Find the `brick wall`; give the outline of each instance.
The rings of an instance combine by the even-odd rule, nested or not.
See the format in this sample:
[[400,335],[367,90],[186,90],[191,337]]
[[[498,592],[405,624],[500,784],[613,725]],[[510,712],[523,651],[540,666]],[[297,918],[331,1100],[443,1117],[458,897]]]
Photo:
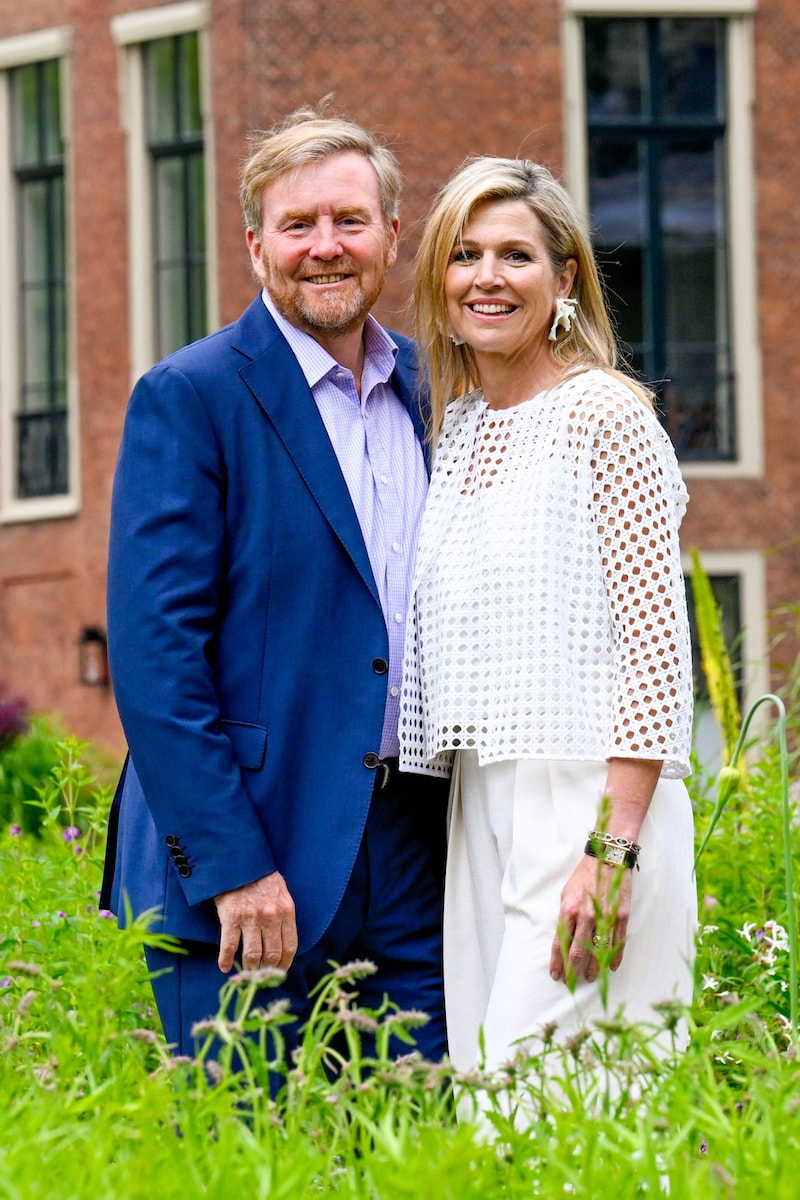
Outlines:
[[[269,125],[292,108],[334,91],[337,106],[388,136],[403,165],[406,180],[399,260],[377,311],[386,324],[410,332],[407,302],[410,265],[421,220],[434,191],[469,152],[523,153],[561,170],[563,137],[559,3],[547,0],[492,6],[467,0],[410,0],[395,6],[310,0],[211,0],[212,92],[217,194],[220,322],[234,318],[254,293],[238,206],[237,179],[248,130]],[[153,6],[136,0],[37,0],[36,5],[0,0],[0,38],[63,24],[75,31],[70,94],[72,229],[76,267],[75,320],[80,407],[81,509],[76,517],[0,527],[0,676],[40,708],[59,712],[74,732],[116,748],[122,744],[111,695],[77,684],[77,637],[86,625],[104,625],[104,579],[109,499],[114,460],[129,387],[125,142],[120,116],[118,62],[108,23],[113,15]],[[756,18],[758,222],[766,461],[765,479],[721,483],[693,480],[684,541],[704,549],[767,548],[770,607],[800,600],[800,550],[795,489],[800,451],[797,418],[800,375],[796,306],[800,233],[796,114],[800,109],[800,23],[793,0],[766,0]]]

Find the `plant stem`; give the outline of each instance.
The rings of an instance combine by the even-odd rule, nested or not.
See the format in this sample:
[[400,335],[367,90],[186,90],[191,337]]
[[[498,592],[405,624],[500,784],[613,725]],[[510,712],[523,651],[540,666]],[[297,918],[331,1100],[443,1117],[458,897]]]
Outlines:
[[787,722],[785,706],[780,698],[769,692],[754,702],[745,718],[729,763],[720,773],[717,801],[704,837],[695,857],[695,870],[729,798],[736,792],[739,777],[737,768],[752,718],[759,707],[766,702],[773,702],[778,710],[778,740],[780,763],[780,791],[782,811],[782,825],[789,956],[790,1019],[792,1039],[798,1041],[798,936],[794,884],[794,874],[791,833],[791,812],[789,796],[789,763],[786,726]]

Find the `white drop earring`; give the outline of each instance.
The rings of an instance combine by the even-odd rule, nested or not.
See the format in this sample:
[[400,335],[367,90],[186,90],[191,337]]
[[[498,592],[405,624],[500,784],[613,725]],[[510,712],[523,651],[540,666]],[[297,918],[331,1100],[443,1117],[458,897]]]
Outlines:
[[452,330],[449,333],[450,339],[455,346],[465,345],[464,339],[459,338]]
[[559,327],[563,328],[566,333],[570,332],[578,303],[577,299],[558,297],[555,303],[555,315],[547,339],[554,342],[557,340]]

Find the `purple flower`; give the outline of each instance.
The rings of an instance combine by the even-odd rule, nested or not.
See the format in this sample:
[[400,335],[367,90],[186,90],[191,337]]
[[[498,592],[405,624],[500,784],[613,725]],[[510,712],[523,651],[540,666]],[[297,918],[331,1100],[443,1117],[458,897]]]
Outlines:
[[0,988],[8,988],[13,986],[13,980],[11,976],[6,976],[0,979]]
[[55,914],[57,918],[66,919],[67,915],[66,913],[60,910],[57,910]]
[[114,919],[114,914],[110,910],[104,909],[100,909],[98,913],[99,917],[106,919]]
[[27,702],[19,697],[9,697],[5,690],[5,685],[0,682],[0,748],[10,745],[13,741],[27,732],[29,727],[29,710]]
[[20,837],[22,834],[22,830],[20,826],[16,824],[12,824],[9,829],[10,836],[15,837]]
[[68,843],[79,840],[82,835],[80,828],[76,826],[67,826],[63,832],[63,840]]

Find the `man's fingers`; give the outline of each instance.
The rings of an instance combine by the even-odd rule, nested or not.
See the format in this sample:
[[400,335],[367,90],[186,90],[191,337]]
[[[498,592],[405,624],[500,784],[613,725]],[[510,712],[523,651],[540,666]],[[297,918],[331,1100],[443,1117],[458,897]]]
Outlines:
[[232,968],[241,943],[241,962],[245,970],[255,970],[263,966],[275,966],[285,970],[290,966],[297,949],[297,936],[294,902],[282,877],[276,872],[255,882],[215,897],[221,929],[219,962],[220,971],[229,972]]
[[269,965],[264,963],[264,944],[262,931],[260,927],[247,926],[242,931],[242,965],[245,970],[256,970],[263,965]]
[[240,930],[238,925],[232,926],[226,922],[221,925],[220,950],[218,958],[218,965],[221,972],[227,973],[233,968],[235,956],[240,942]]

